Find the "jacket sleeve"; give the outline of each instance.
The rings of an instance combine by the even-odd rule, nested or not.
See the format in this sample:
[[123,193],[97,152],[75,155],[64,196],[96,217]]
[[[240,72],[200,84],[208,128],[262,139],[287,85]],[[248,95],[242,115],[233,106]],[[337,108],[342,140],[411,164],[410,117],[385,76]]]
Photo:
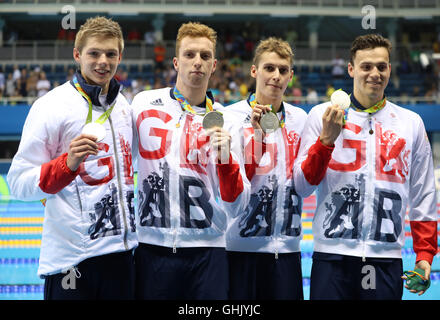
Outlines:
[[246,177],[246,174],[244,164],[244,158],[241,143],[241,138],[242,130],[237,126],[229,126],[228,130],[231,135],[231,150],[229,160],[229,162],[224,164],[217,164],[217,172],[219,180],[220,197],[224,208],[232,217],[236,216],[241,212],[242,212],[249,201],[250,193],[250,183]]
[[410,180],[409,203],[409,215],[411,231],[413,239],[413,248],[416,254],[416,261],[425,260],[432,264],[432,261],[437,252],[437,205],[434,173],[433,166],[432,151],[425,129],[424,125],[420,117],[418,117],[419,121],[417,136],[414,141],[413,147]]
[[10,187],[12,196],[16,199],[30,201],[43,199],[59,191],[72,181],[78,172],[73,172],[67,167],[66,162],[67,154],[57,155],[59,151],[59,138],[61,133],[60,124],[57,120],[56,112],[50,109],[56,107],[50,104],[47,100],[39,98],[31,108],[25,122],[19,147],[17,152],[13,159],[12,163],[7,176],[7,180]]
[[322,126],[322,117],[315,106],[310,112],[308,116],[301,135],[301,144],[299,149],[298,156],[295,162],[293,171],[295,188],[298,194],[304,198],[310,196],[321,182],[324,177],[328,167],[334,147],[329,147],[322,144],[319,139]]

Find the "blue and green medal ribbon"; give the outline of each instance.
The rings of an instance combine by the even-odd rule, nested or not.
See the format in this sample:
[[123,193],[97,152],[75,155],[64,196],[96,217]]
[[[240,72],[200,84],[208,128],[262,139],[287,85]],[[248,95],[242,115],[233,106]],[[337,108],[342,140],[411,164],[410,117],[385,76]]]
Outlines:
[[375,113],[383,109],[386,104],[386,97],[384,97],[384,98],[372,106],[366,109],[363,109],[357,108],[352,102],[350,106],[351,107],[355,110],[361,112],[365,112],[371,114]]
[[[78,81],[76,76],[73,77],[73,82],[75,87],[80,94],[85,98],[88,103],[89,107],[87,118],[85,124],[91,123],[92,121],[92,113],[93,105],[91,99],[86,93],[80,85]],[[115,101],[111,106],[111,107],[104,112],[96,121],[94,122],[102,125],[109,117],[115,105],[116,101],[115,99]]]
[[[186,111],[190,113],[195,115],[199,115],[203,116],[208,113],[214,110],[213,107],[213,102],[207,95],[206,97],[206,101],[205,106],[206,110],[205,113],[197,113],[193,108],[191,105],[180,92],[177,88],[178,87],[174,87],[173,90],[173,94],[176,99],[180,104],[183,111]],[[176,125],[176,127],[180,127],[180,118],[179,121]]]

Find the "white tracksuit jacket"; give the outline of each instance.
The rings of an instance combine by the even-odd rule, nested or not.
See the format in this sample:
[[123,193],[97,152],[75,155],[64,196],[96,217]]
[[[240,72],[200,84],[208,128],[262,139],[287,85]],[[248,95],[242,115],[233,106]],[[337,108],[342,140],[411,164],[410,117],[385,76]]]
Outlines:
[[274,253],[276,257],[278,253],[300,252],[302,202],[302,198],[297,195],[293,182],[293,166],[300,144],[300,137],[307,115],[305,111],[284,102],[283,104],[286,116],[284,128],[280,128],[266,136],[263,143],[257,143],[254,139],[254,130],[250,121],[252,110],[247,100],[243,100],[225,108],[225,112],[235,121],[234,125],[240,127],[240,144],[244,155],[247,178],[251,183],[251,195],[244,211],[231,214],[226,238],[227,250],[232,251],[257,252]]
[[[138,244],[135,230],[133,180],[133,170],[131,156],[132,131],[131,112],[127,101],[119,91],[119,84],[114,80],[108,95],[112,95],[117,102],[109,118],[104,124],[107,134],[104,140],[99,143],[99,152],[97,156],[88,156],[75,173],[66,166],[67,154],[71,140],[79,135],[86,120],[89,106],[87,102],[69,81],[47,93],[33,104],[25,122],[19,149],[12,162],[7,178],[12,194],[16,199],[28,201],[46,199],[38,274],[41,276],[64,272],[87,258],[131,249]],[[94,86],[87,86],[80,77],[80,83],[85,91],[92,97],[95,92],[96,98],[92,98],[93,104],[93,121],[103,113],[103,108],[96,100],[101,88]]]
[[388,101],[383,109],[371,115],[349,109],[348,118],[333,148],[324,146],[318,139],[322,128],[322,116],[330,103],[325,103],[315,106],[309,113],[301,139],[301,145],[294,172],[295,190],[304,198],[317,189],[317,207],[313,221],[314,251],[362,257],[383,257],[400,258],[405,239],[405,215],[408,206],[414,249],[417,255],[417,260],[426,260],[431,263],[437,249],[437,219],[436,196],[431,149],[421,117],[413,112],[398,106]]
[[[172,87],[157,90],[145,91],[136,95],[132,103],[134,127],[136,126],[138,138],[137,164],[138,170],[138,202],[137,229],[139,242],[168,247],[175,249],[181,247],[225,247],[225,234],[227,223],[227,211],[242,211],[242,201],[247,199],[250,187],[244,172],[244,165],[233,139],[231,150],[232,163],[228,164],[215,164],[215,154],[210,147],[202,126],[202,116],[183,111],[179,103],[172,94]],[[222,111],[224,107],[214,102],[213,109]],[[205,112],[205,109],[194,107],[196,112]]]

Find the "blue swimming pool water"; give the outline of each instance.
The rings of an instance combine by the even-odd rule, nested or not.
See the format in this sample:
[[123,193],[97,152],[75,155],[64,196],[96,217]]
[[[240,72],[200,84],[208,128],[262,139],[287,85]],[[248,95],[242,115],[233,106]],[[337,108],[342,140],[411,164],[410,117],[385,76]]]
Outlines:
[[[9,200],[4,197],[0,201],[0,300],[43,300],[43,281],[37,275],[39,252],[39,243],[41,236],[42,221],[44,213],[44,208],[40,202],[24,202]],[[403,300],[440,300],[440,263],[439,258],[435,257],[432,268],[432,286],[425,294],[420,297],[404,290]],[[313,240],[303,240],[301,243],[304,292],[305,299],[309,299],[310,283],[311,258],[313,247]],[[405,245],[402,250],[404,270],[413,270],[415,261],[415,255],[412,249],[412,238],[408,236]],[[313,204],[309,199],[304,206],[303,220],[304,224],[303,231],[306,238],[310,237],[311,233],[310,223],[312,219],[311,215],[314,209]],[[408,225],[405,232],[410,232]]]

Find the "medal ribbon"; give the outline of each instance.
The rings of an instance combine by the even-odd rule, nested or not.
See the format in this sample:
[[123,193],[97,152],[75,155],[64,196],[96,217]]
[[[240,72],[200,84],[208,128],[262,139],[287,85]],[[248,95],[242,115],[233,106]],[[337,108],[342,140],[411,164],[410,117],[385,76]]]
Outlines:
[[180,104],[182,108],[182,110],[186,111],[192,114],[203,115],[204,115],[209,112],[213,111],[213,103],[211,99],[207,96],[206,97],[206,112],[204,113],[197,113],[179,91],[176,87],[174,87],[173,92],[174,96],[176,99]]
[[[374,105],[369,108],[365,109],[357,108],[352,101],[350,105],[350,108],[352,108],[356,111],[361,112],[365,112],[371,114],[372,114],[382,109],[386,104],[386,97],[383,98],[383,99],[378,102]],[[348,115],[348,108],[344,110],[344,124],[347,119]],[[350,97],[351,99],[351,95],[350,93]]]
[[[285,110],[283,104],[281,104],[281,119],[279,119],[279,123],[281,128],[284,128],[285,122]],[[249,103],[252,109],[254,108],[257,103],[255,93],[252,93],[252,94],[249,99]],[[272,107],[272,105],[268,105],[271,107],[271,112],[275,113]]]
[[[80,85],[78,81],[76,76],[73,77],[73,82],[75,87],[80,94],[86,99],[89,105],[89,109],[86,121],[85,125],[92,122],[92,109],[93,107],[91,99],[85,92]],[[116,103],[116,99],[115,101],[111,106],[111,107],[104,112],[104,113],[94,122],[102,125],[109,117]]]
[[372,106],[366,109],[361,109],[356,107],[352,102],[350,106],[351,107],[355,110],[361,112],[365,112],[371,114],[376,112],[382,109],[386,104],[386,97],[384,97],[384,98]]
[[[368,113],[369,115],[369,120],[368,118],[370,128],[369,133],[372,134],[374,133],[372,126],[371,114],[372,114],[379,111],[385,107],[386,103],[386,97],[385,97],[381,100],[372,106],[366,109],[362,109],[357,107],[356,106],[353,102],[353,101],[357,101],[354,96],[352,98],[350,93],[351,105],[350,103],[350,108],[353,108],[355,111]],[[344,109],[344,124],[347,119],[348,111],[348,109]]]

